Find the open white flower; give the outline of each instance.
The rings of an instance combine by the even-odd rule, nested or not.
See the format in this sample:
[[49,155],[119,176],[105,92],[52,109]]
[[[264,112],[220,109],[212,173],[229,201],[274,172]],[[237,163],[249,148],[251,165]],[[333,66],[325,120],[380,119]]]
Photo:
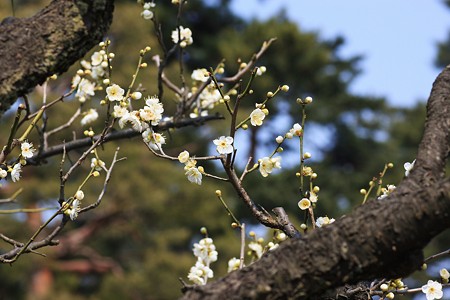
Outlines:
[[218,253],[212,239],[210,238],[204,238],[199,241],[200,242],[194,244],[193,252],[195,256],[202,260],[202,261],[208,265],[209,265],[209,263],[217,261],[218,255]]
[[265,157],[259,160],[259,170],[261,174],[263,177],[267,177],[273,170],[275,168],[281,168],[281,157],[276,157],[268,158],[270,157]]
[[261,258],[261,257],[263,253],[263,249],[262,245],[256,242],[253,241],[248,244],[248,247],[252,252],[258,259]]
[[151,128],[147,128],[142,134],[143,139],[146,144],[152,149],[156,151],[160,150],[161,146],[166,143],[163,135],[159,133],[155,133]]
[[216,149],[219,154],[228,154],[233,152],[233,138],[229,136],[225,137],[226,136],[222,136],[218,139],[216,139],[212,142],[218,147]]
[[250,115],[250,121],[253,126],[261,126],[266,115],[265,114],[260,108],[256,108],[255,111],[254,109]]
[[95,94],[95,84],[84,78],[82,78],[78,85],[78,88],[76,93],[75,96],[81,102],[85,102],[90,96],[94,96]]
[[119,85],[115,84],[112,85],[106,88],[107,98],[108,96],[109,101],[121,101],[124,97],[124,89],[122,89]]
[[204,265],[202,261],[200,260],[196,262],[196,263],[190,270],[188,276],[187,276],[189,280],[195,283],[195,284],[202,285],[206,284],[207,280],[207,278],[212,278],[213,276],[213,272],[208,266]]
[[16,163],[13,167],[11,171],[11,178],[13,182],[16,182],[20,180],[22,170],[21,165],[20,163]]
[[96,66],[100,65],[103,61],[103,57],[105,56],[99,52],[94,52],[91,57],[91,64],[92,66]]
[[82,126],[84,126],[93,122],[97,120],[99,115],[98,114],[96,109],[92,109],[92,108],[86,112],[84,116],[81,120],[80,122]]
[[119,118],[123,117],[126,113],[130,113],[129,112],[126,107],[123,107],[119,105],[115,105],[114,108],[113,115],[115,118]]
[[35,150],[32,143],[25,141],[21,143],[21,155],[25,158],[30,158],[32,157]]
[[131,112],[128,112],[120,118],[118,123],[119,123],[120,128],[122,128],[126,125],[124,124],[130,124],[135,131],[142,132],[143,130],[143,126],[141,123],[140,119],[137,117],[135,113]]
[[205,68],[200,68],[202,69],[197,69],[192,72],[191,77],[192,79],[196,81],[205,82],[207,81],[209,77],[208,72]]
[[66,210],[65,213],[69,215],[69,216],[72,221],[76,219],[78,216],[78,212],[79,214],[81,202],[77,199],[76,199],[72,201],[72,206],[71,208]]
[[311,205],[311,203],[309,199],[308,198],[305,198],[301,199],[298,203],[298,205],[301,210],[305,210],[309,208]]
[[179,154],[178,157],[179,162],[184,164],[184,163],[188,162],[190,156],[188,151],[185,150]]
[[160,103],[158,98],[156,97],[151,97],[147,99],[146,100],[146,106],[143,108],[139,110],[139,115],[141,119],[147,122],[151,122],[151,126],[156,126],[162,118],[162,114],[164,110],[162,103]]
[[184,48],[185,47],[193,43],[192,32],[189,28],[184,28],[183,26],[179,26],[179,28],[174,30],[171,35],[172,41],[177,44],[180,40],[180,46]]
[[414,166],[415,162],[415,161],[414,159],[412,163],[406,162],[404,165],[405,173],[405,177],[407,177]]
[[427,284],[423,286],[422,287],[422,292],[426,294],[426,296],[427,300],[440,299],[443,297],[442,286],[439,282],[430,280],[428,280]]
[[333,223],[336,220],[333,218],[330,219],[330,218],[326,216],[324,217],[320,217],[316,219],[316,226],[319,227]]
[[240,259],[234,257],[232,258],[228,261],[228,273],[229,273],[235,270],[238,270],[240,266]]
[[187,170],[185,174],[190,182],[200,185],[201,185],[202,181],[202,175],[200,171],[195,167],[194,167],[187,169]]

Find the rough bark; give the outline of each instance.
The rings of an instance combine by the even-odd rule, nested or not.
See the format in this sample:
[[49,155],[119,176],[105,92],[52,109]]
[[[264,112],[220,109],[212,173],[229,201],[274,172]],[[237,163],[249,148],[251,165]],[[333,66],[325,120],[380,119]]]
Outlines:
[[102,40],[112,21],[113,6],[114,0],[55,0],[31,18],[18,18],[10,17],[3,20],[0,25],[0,116],[15,102],[17,98],[24,95],[37,85],[42,83],[51,75],[65,72],[71,65],[85,55],[91,48]]
[[255,263],[241,270],[233,272],[221,279],[204,286],[186,287],[183,299],[340,299],[336,294],[336,288],[361,281],[384,277],[391,278],[404,277],[421,267],[423,260],[422,250],[432,238],[450,226],[450,178],[445,176],[444,170],[450,147],[450,67],[448,67],[436,78],[427,106],[427,119],[415,166],[410,175],[400,183],[396,191],[383,201],[373,200],[364,205],[357,207],[351,214],[336,221],[333,225],[321,228],[301,238],[287,241]]

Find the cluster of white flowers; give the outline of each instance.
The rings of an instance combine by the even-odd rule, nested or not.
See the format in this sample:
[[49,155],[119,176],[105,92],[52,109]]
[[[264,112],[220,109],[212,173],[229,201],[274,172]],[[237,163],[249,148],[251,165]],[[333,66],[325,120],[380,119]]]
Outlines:
[[396,189],[396,186],[394,185],[387,185],[387,187],[386,188],[382,188],[381,190],[382,194],[376,199],[381,200],[385,198],[390,194]]
[[218,139],[216,139],[212,142],[216,145],[216,149],[219,154],[228,154],[232,153],[234,149],[233,146],[233,138],[229,136],[225,137],[226,136],[222,136]]
[[161,146],[165,143],[165,139],[163,135],[159,133],[154,132],[151,128],[147,128],[142,134],[143,139],[146,144],[152,149],[156,151],[160,150]]
[[33,157],[34,153],[37,150],[34,148],[32,143],[26,140],[22,142],[21,143],[20,147],[21,149],[21,153],[19,158],[19,162],[16,163],[12,166],[8,166],[6,170],[1,168],[0,169],[0,180],[6,178],[9,172],[11,177],[12,182],[16,182],[20,180],[22,171],[22,166],[27,164],[25,163],[27,163],[26,159]]
[[205,82],[208,80],[209,76],[209,72],[204,68],[199,68],[201,69],[197,69],[192,72],[191,77],[194,81]]
[[[164,109],[162,104],[157,97],[150,97],[146,99],[144,107],[138,110],[130,111],[127,109],[130,99],[125,99],[124,94],[124,90],[115,84],[106,89],[107,91],[107,96],[110,101],[119,101],[121,102],[113,107],[113,116],[120,119],[118,121],[120,128],[124,128],[128,124],[137,132],[149,131],[142,135],[146,143],[150,142],[149,134],[154,132],[148,130],[150,126],[157,126],[161,120]],[[140,99],[142,95],[138,92],[132,93],[131,98]],[[160,144],[164,144],[164,140],[162,136],[159,136]]]
[[189,45],[193,44],[192,31],[188,28],[184,28],[183,26],[179,26],[179,28],[174,30],[171,35],[172,40],[175,44],[180,43],[180,47],[184,48]]
[[[255,111],[254,109],[250,115],[250,121],[253,127],[254,126],[261,126],[263,123],[264,118],[265,120],[266,114],[261,108],[256,108]],[[267,109],[266,110],[267,112]]]
[[279,157],[265,157],[261,159],[258,160],[259,166],[259,170],[261,174],[263,177],[267,177],[272,172],[274,168],[279,169],[281,168],[281,157],[277,156]]
[[200,185],[202,184],[202,177],[203,167],[199,166],[199,167],[196,166],[197,162],[194,158],[191,158],[189,152],[185,150],[179,154],[178,157],[179,162],[185,164],[184,171],[185,169],[185,174],[190,182],[193,183]]
[[[91,97],[95,95],[96,85],[106,79],[109,64],[109,60],[113,58],[115,54],[111,53],[107,54],[105,50],[103,49],[93,53],[90,61],[82,60],[80,63],[82,68],[77,71],[77,73],[72,80],[72,88],[76,89],[75,97],[82,103],[89,99]],[[106,46],[103,41],[100,45],[102,47]]]
[[317,227],[322,227],[326,225],[328,225],[334,222],[336,220],[333,218],[330,219],[330,218],[326,216],[324,217],[320,217],[316,219],[316,223],[315,221]]
[[157,5],[153,2],[145,2],[137,0],[139,1],[137,2],[141,2],[141,3],[143,6],[143,12],[142,10],[141,15],[145,20],[149,20],[153,19],[154,13],[150,10],[156,6]]
[[69,206],[69,204],[64,202],[63,205],[64,210],[64,214],[68,215],[72,221],[76,219],[81,208],[81,202],[84,198],[84,193],[82,190],[78,190],[75,194],[73,198],[72,202]]
[[202,285],[206,284],[208,279],[213,277],[213,272],[210,267],[210,263],[217,261],[218,257],[218,253],[212,239],[210,238],[202,238],[199,242],[194,244],[193,250],[194,256],[197,256],[197,261],[194,266],[190,270],[188,275],[188,279],[196,284]]
[[81,122],[81,125],[84,126],[92,123],[98,119],[98,113],[96,109],[90,108],[92,109],[90,109],[84,113],[84,115],[80,122]]

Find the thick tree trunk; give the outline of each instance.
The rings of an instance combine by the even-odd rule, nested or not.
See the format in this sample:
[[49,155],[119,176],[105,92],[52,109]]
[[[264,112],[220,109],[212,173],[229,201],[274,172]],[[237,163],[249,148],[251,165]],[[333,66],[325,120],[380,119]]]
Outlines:
[[424,135],[420,145],[415,166],[409,177],[402,181],[395,192],[382,201],[373,200],[357,208],[349,215],[338,220],[334,224],[314,231],[303,238],[286,241],[276,250],[271,252],[255,263],[241,270],[233,272],[227,276],[205,286],[187,287],[183,299],[337,299],[336,288],[344,285],[377,278],[396,278],[405,276],[420,268],[423,262],[422,250],[432,238],[450,226],[450,178],[444,174],[445,162],[450,150],[450,67],[447,67],[436,79],[427,106],[427,118]]
[[20,19],[11,17],[3,20],[0,24],[0,116],[14,103],[17,98],[24,95],[37,85],[42,83],[51,75],[65,72],[71,65],[82,57],[96,44],[101,41],[111,24],[114,0],[55,0],[33,17]]

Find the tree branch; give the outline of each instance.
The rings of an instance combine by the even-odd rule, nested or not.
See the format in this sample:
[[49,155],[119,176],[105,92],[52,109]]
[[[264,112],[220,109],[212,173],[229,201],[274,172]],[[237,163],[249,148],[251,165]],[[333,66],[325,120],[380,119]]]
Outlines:
[[450,67],[447,67],[436,79],[427,106],[427,119],[423,138],[420,144],[415,167],[409,176],[401,182],[396,191],[382,201],[373,200],[355,209],[350,215],[337,220],[334,224],[315,230],[303,238],[286,241],[276,250],[270,252],[258,261],[242,270],[236,271],[221,279],[204,286],[196,286],[187,290],[182,299],[325,299],[336,293],[335,289],[346,284],[353,284],[363,280],[386,277],[391,278],[403,277],[420,268],[423,262],[422,250],[432,238],[450,226],[450,178],[444,176],[444,169],[450,146]]
[[65,72],[72,64],[82,57],[103,38],[111,23],[114,4],[113,0],[55,0],[31,18],[18,18],[10,17],[3,20],[0,24],[0,64],[2,68],[0,75],[0,116],[20,97],[24,95],[37,85],[42,83],[51,75]]

